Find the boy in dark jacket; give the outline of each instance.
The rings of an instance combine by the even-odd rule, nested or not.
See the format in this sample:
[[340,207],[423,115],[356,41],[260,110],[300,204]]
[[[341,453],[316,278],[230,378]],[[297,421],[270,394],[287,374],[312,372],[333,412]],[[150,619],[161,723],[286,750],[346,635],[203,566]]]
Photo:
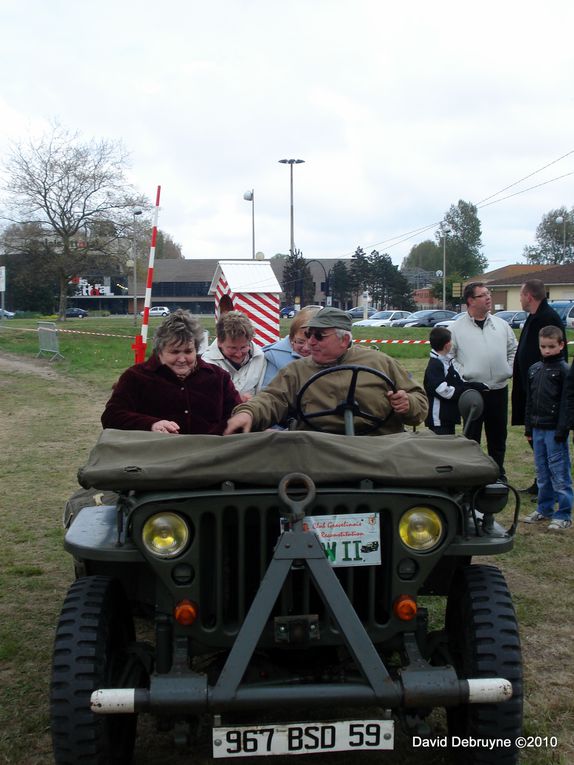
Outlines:
[[[537,509],[524,519],[527,524],[550,520],[548,531],[562,531],[572,526],[571,515],[574,496],[572,486],[570,459],[568,443],[569,419],[566,379],[569,373],[569,368],[563,357],[564,341],[561,329],[554,326],[546,326],[539,331],[539,347],[542,360],[535,363],[528,369],[527,392],[525,418],[525,436],[532,441],[538,487]],[[558,503],[558,510],[554,510],[556,499]]]
[[430,331],[429,340],[432,349],[424,377],[424,386],[429,402],[429,410],[425,422],[426,426],[438,435],[454,435],[456,425],[460,423],[460,414],[458,408],[458,400],[462,392],[469,388],[483,390],[487,387],[480,383],[468,383],[463,380],[453,366],[450,354],[451,346],[451,333],[446,327],[435,327]]

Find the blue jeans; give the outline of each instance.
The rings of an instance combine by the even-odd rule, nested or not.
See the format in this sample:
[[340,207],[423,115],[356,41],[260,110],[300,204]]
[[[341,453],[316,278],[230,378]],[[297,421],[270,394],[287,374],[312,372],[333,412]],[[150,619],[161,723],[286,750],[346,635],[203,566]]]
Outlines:
[[[538,502],[537,509],[542,515],[559,520],[571,520],[572,505],[574,500],[572,485],[569,449],[567,440],[560,443],[555,441],[555,431],[533,428],[532,437],[536,474],[538,485]],[[558,501],[558,510],[554,512],[555,501]]]

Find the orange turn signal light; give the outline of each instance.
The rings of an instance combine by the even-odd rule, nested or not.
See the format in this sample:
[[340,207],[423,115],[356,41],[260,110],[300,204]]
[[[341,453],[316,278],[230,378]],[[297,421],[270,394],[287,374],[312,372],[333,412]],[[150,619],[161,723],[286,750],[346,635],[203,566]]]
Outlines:
[[184,599],[176,604],[174,611],[175,620],[182,626],[189,626],[194,623],[198,615],[198,605],[188,599]]
[[393,612],[397,618],[403,621],[410,621],[416,617],[417,611],[417,605],[415,600],[411,595],[402,594],[394,601],[393,608]]

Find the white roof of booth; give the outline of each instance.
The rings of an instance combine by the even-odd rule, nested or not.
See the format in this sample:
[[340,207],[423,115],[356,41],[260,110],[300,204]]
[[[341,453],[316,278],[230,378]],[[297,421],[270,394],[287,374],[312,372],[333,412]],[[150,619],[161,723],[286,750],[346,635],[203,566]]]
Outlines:
[[210,285],[209,294],[213,294],[222,275],[225,279],[230,289],[235,293],[280,293],[282,289],[273,271],[269,261],[248,260],[244,261],[230,260],[232,261],[218,261],[214,276]]

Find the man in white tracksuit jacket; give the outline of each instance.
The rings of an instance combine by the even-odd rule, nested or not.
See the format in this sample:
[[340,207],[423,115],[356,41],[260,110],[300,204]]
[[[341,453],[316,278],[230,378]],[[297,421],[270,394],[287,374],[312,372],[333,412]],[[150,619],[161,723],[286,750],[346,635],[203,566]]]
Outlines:
[[488,286],[480,282],[473,282],[465,286],[463,297],[468,309],[467,315],[451,325],[452,351],[455,367],[464,380],[471,382],[479,382],[488,386],[488,390],[482,392],[484,407],[483,415],[471,426],[468,436],[480,443],[484,423],[488,454],[498,463],[501,479],[506,480],[504,467],[507,433],[508,407],[508,380],[512,377],[517,341],[513,331],[507,322],[490,314],[492,302]]

